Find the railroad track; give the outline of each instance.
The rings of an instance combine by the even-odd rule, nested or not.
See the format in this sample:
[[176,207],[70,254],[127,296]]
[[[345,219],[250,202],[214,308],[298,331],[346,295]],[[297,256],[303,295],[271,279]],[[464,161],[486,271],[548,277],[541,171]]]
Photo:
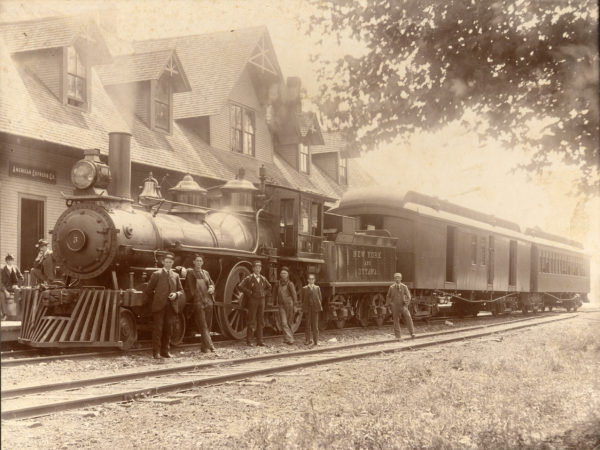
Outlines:
[[[133,354],[147,352],[151,350],[151,346],[145,346],[138,348],[130,349],[126,351],[113,349],[77,351],[69,351],[69,349],[60,350],[60,354],[48,355],[43,355],[44,349],[32,349],[9,351],[0,353],[0,367],[4,368],[30,364],[46,363],[68,359],[72,360],[111,356],[120,356],[126,354]],[[350,330],[365,329],[361,326],[354,326],[341,329],[331,329],[325,330],[326,333],[335,336]],[[459,319],[463,322],[493,320],[498,320],[498,317],[490,315]],[[179,344],[176,348],[178,350],[190,350],[202,348],[200,342]],[[238,344],[242,341],[227,339],[213,339],[218,347]],[[428,324],[450,320],[457,320],[457,318],[449,317],[429,319]],[[271,336],[265,336],[266,341],[281,339],[282,335],[278,334]],[[382,329],[389,328],[391,324],[386,324],[379,328]],[[414,327],[419,328],[421,322],[416,322]],[[558,311],[553,314],[560,314]],[[506,315],[507,318],[512,316]]]
[[334,363],[386,353],[406,351],[486,336],[574,318],[577,313],[557,316],[529,317],[498,324],[481,325],[418,335],[417,339],[399,341],[392,339],[341,345],[320,347],[309,350],[264,355],[241,359],[213,360],[197,364],[181,364],[163,368],[139,371],[88,379],[5,390],[1,391],[1,419],[19,419],[38,416],[61,411],[86,407],[112,402],[130,401],[135,399],[202,386],[206,386],[319,365]]

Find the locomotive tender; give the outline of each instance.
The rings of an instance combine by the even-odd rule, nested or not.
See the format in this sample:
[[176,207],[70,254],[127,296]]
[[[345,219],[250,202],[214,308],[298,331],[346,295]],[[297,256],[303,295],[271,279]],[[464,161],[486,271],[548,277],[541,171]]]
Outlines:
[[[261,169],[259,187],[244,179],[243,175],[207,192],[188,174],[170,192],[170,200],[162,197],[158,183],[150,174],[136,203],[131,194],[130,134],[110,132],[108,164],[101,162],[98,150],[86,150],[84,159],[75,164],[72,171],[73,195],[66,195],[67,208],[57,221],[51,236],[55,259],[65,277],[64,284],[18,290],[24,314],[19,342],[35,347],[134,346],[139,330],[148,329],[152,320],[149,302],[142,293],[150,274],[158,268],[161,256],[168,251],[176,255],[175,266],[190,266],[193,253],[202,253],[216,286],[214,314],[206,319],[225,336],[237,339],[245,337],[246,320],[238,283],[251,272],[252,260],[261,259],[268,280],[275,282],[281,265],[289,266],[291,280],[300,288],[309,273],[316,273],[324,298],[323,328],[330,322],[341,329],[353,316],[364,326],[373,321],[380,326],[390,314],[384,296],[396,270],[401,272],[415,299],[411,304],[413,318],[426,318],[438,315],[469,315],[486,309],[495,314],[516,310],[533,311],[560,305],[573,310],[587,300],[590,284],[589,261],[580,244],[533,229],[522,231],[516,224],[414,192],[399,193],[382,188],[366,188],[348,192],[335,209],[324,212],[325,196],[267,183],[265,171]],[[194,329],[192,306],[183,299],[180,306],[172,343],[180,343],[186,333]],[[280,331],[278,308],[270,298],[265,309],[265,325]],[[301,307],[297,304],[293,330],[298,330],[302,319]]]
[[[114,346],[128,348],[135,344],[140,329],[149,328],[151,317],[149,301],[143,294],[149,275],[159,267],[161,255],[170,251],[176,255],[175,266],[190,266],[193,253],[201,253],[216,284],[214,315],[217,329],[226,336],[239,339],[245,336],[246,322],[238,284],[251,270],[252,260],[260,259],[270,281],[276,281],[280,266],[289,266],[291,279],[300,287],[310,272],[318,274],[326,302],[327,318],[341,328],[353,313],[359,301],[361,322],[366,323],[371,317],[381,322],[387,311],[383,305],[383,296],[395,263],[395,239],[382,232],[356,232],[357,219],[324,213],[326,197],[266,183],[265,171],[261,168],[259,188],[240,176],[209,192],[201,187],[188,175],[170,191],[171,199],[163,199],[157,182],[150,174],[136,203],[130,192],[131,180],[130,135],[126,133],[109,133],[108,165],[102,162],[98,150],[86,150],[84,159],[75,163],[71,174],[74,192],[65,196],[67,208],[58,219],[52,232],[54,258],[65,278],[64,284],[20,289],[23,317],[19,342],[36,347]],[[173,343],[179,343],[193,326],[192,306],[182,299],[176,323]],[[265,310],[265,325],[280,330],[278,310],[270,299]],[[296,309],[294,332],[300,326],[302,312],[299,305]]]

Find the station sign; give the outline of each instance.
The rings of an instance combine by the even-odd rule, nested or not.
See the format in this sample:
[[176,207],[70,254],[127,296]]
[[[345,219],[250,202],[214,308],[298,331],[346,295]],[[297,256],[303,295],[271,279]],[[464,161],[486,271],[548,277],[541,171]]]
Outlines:
[[34,166],[17,163],[11,161],[9,164],[9,176],[19,177],[50,184],[56,184],[56,173],[54,170],[50,170],[46,168],[42,168]]

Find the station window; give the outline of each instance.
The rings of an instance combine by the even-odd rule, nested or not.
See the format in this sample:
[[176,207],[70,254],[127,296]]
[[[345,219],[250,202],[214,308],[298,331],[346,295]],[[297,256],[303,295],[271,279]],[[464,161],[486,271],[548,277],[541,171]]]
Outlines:
[[248,109],[238,105],[230,105],[230,145],[232,151],[253,156],[255,155],[255,115],[254,111]]
[[168,132],[170,131],[170,125],[171,119],[170,115],[171,105],[171,84],[168,76],[165,74],[160,77],[156,85],[154,96],[154,123],[155,127]]
[[473,235],[471,235],[471,264],[476,266],[477,262],[477,250],[478,252],[477,245],[477,236]]
[[343,185],[347,184],[347,158],[340,156],[339,157],[339,184],[343,184]]
[[73,47],[68,47],[67,50],[67,103],[74,106],[80,107],[85,105],[87,96],[87,72],[86,67],[80,56]]
[[309,147],[302,143],[300,144],[299,145],[299,165],[300,171],[306,173],[310,173],[309,154]]

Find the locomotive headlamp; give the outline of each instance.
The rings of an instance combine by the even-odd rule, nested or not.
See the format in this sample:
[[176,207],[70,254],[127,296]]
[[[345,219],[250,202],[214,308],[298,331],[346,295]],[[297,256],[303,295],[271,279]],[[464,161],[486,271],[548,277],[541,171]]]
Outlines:
[[84,190],[94,187],[99,188],[106,188],[109,184],[111,180],[110,171],[107,165],[101,162],[99,156],[99,150],[94,149],[84,151],[85,158],[77,162],[74,165],[71,172],[71,179],[72,183],[77,189]]
[[86,189],[92,186],[95,180],[96,176],[96,169],[93,163],[85,160],[81,160],[76,163],[73,167],[71,173],[71,180],[74,186],[79,189]]

